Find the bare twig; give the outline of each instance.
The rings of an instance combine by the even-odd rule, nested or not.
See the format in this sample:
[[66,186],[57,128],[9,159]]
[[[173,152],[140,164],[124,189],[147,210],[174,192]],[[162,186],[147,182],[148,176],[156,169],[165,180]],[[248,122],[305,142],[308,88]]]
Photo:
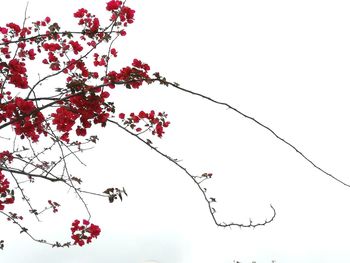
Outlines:
[[309,163],[315,168],[324,174],[330,177],[336,181],[347,187],[350,187],[350,185],[341,180],[329,172],[326,171],[316,164],[300,150],[295,146],[280,136],[272,129],[266,125],[262,124],[261,122],[250,116],[242,112],[236,108],[225,102],[221,102],[210,97],[184,88],[181,88],[178,84],[166,81],[162,79],[157,79],[157,80],[160,84],[167,85],[174,87],[176,89],[189,94],[196,96],[198,96],[204,99],[216,104],[225,106],[230,109],[234,111],[245,118],[250,120],[252,121],[261,127],[267,130],[279,140],[293,149],[305,160]]
[[254,223],[250,220],[248,224],[231,222],[229,223],[222,222],[218,222],[218,221],[215,215],[215,210],[212,206],[213,198],[207,196],[206,191],[200,184],[201,182],[196,181],[197,176],[192,175],[185,167],[180,164],[174,159],[164,153],[157,148],[153,146],[136,134],[124,127],[114,120],[108,119],[108,121],[116,125],[120,128],[129,134],[135,137],[140,141],[174,164],[186,173],[196,185],[202,194],[207,204],[209,211],[214,222],[217,226],[222,227],[229,227],[234,226],[246,228],[261,226],[263,226],[273,221],[276,215],[276,212],[273,206],[271,204],[270,206],[273,211],[273,215],[269,219],[259,223]]

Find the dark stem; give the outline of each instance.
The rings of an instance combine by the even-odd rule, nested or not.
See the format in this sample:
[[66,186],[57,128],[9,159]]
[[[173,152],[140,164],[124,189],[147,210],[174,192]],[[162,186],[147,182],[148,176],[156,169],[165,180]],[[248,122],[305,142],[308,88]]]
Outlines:
[[[347,187],[350,187],[350,185],[341,180],[332,174],[326,171],[317,165],[301,151],[297,148],[291,143],[284,139],[280,136],[273,130],[269,127],[263,124],[254,118],[240,111],[236,108],[233,107],[227,103],[218,101],[208,96],[189,90],[180,87],[180,86],[170,82],[166,82],[166,84],[171,86],[183,92],[200,97],[216,104],[225,106],[234,111],[245,118],[246,118],[252,121],[257,124],[261,127],[267,130],[271,133],[279,140],[293,149],[304,159],[311,164],[311,165],[324,174],[328,176]],[[157,79],[161,83],[165,81],[163,80]]]
[[273,215],[270,219],[260,223],[254,223],[250,220],[249,224],[239,223],[230,222],[230,223],[221,222],[221,223],[217,221],[215,214],[215,210],[212,206],[213,201],[207,196],[206,191],[205,189],[200,186],[201,182],[196,180],[197,176],[192,175],[185,167],[178,163],[178,161],[172,158],[159,150],[140,137],[136,134],[133,133],[126,128],[122,126],[117,122],[110,119],[108,119],[108,121],[116,125],[120,128],[124,130],[126,132],[135,137],[143,143],[174,164],[186,173],[197,186],[204,198],[207,203],[209,211],[215,224],[220,227],[229,227],[234,226],[247,228],[252,227],[263,226],[273,221],[276,215],[276,212],[273,206],[271,204],[270,206],[273,211]]

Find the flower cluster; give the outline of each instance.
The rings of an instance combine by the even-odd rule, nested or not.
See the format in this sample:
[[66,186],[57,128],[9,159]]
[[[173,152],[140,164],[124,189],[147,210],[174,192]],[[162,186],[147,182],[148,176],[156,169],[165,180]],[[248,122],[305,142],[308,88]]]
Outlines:
[[14,158],[12,154],[13,153],[11,153],[7,150],[5,151],[0,152],[0,163],[5,162],[7,161],[11,163],[12,162]]
[[119,118],[123,120],[125,126],[126,125],[131,127],[129,128],[135,129],[136,132],[142,132],[143,128],[137,126],[138,123],[142,120],[144,123],[144,129],[151,130],[153,135],[157,134],[156,135],[161,138],[164,133],[164,128],[168,127],[170,123],[171,122],[167,121],[166,122],[167,114],[160,112],[156,115],[154,110],[152,110],[148,113],[144,112],[145,111],[141,111],[137,114],[133,113],[130,113],[130,115],[127,119],[124,113],[119,113]]
[[13,59],[9,61],[8,66],[10,75],[9,76],[9,83],[10,83],[16,86],[15,87],[19,88],[24,89],[28,88],[28,82],[27,80],[25,63],[23,62],[21,62],[17,59]]
[[107,2],[106,10],[109,11],[114,11],[118,9],[122,6],[122,1],[114,0],[110,0],[112,1]]
[[45,119],[44,115],[39,111],[37,109],[33,102],[24,99],[20,97],[16,97],[15,99],[6,104],[0,104],[0,123],[4,121],[9,120],[14,128],[16,134],[24,138],[30,138],[33,142],[37,142],[40,134],[44,133],[46,135],[43,123],[44,123]]
[[[74,181],[81,183],[80,178],[73,177],[68,172],[56,178],[58,168],[66,157],[65,151],[77,146],[81,150],[80,146],[90,142],[96,143],[97,136],[91,136],[90,139],[83,138],[94,125],[106,126],[108,119],[114,117],[116,111],[114,102],[109,99],[111,89],[118,85],[131,89],[137,89],[144,83],[151,84],[154,80],[149,76],[150,66],[138,59],[134,59],[131,65],[112,70],[110,60],[117,58],[118,52],[112,45],[117,36],[126,36],[125,28],[134,21],[135,11],[119,0],[107,0],[106,7],[110,20],[107,25],[101,25],[99,18],[84,8],[80,8],[73,15],[81,30],[66,31],[57,23],[53,22],[49,16],[29,24],[27,20],[21,25],[9,23],[0,28],[0,129],[7,127],[12,128],[14,141],[13,152],[5,151],[0,148],[0,210],[4,210],[5,206],[14,202],[14,190],[10,190],[10,183],[2,173],[12,168],[28,176],[31,183],[37,178],[63,182],[72,187]],[[170,124],[165,113],[152,111],[147,112],[131,113],[127,118],[124,113],[119,114],[119,122],[139,133],[149,131],[154,135],[162,137],[165,129]],[[99,227],[86,220],[75,220],[71,227],[73,243],[81,246],[98,237],[101,231]],[[59,145],[62,158],[56,162],[45,161],[37,155],[43,156],[46,151],[53,149]],[[117,188],[108,188],[106,193],[111,203],[117,198],[122,200],[122,194],[126,192]],[[48,205],[43,211],[51,209],[56,214],[60,205],[56,202],[48,200]],[[31,70],[39,68],[44,70],[39,74],[39,80],[35,81]],[[23,219],[15,213],[8,212],[9,219]],[[30,205],[29,199],[18,184],[23,199]],[[43,87],[47,79],[58,80],[54,85],[49,84]],[[100,46],[105,45],[109,43],[108,51],[101,52]],[[30,213],[37,216],[43,213],[31,208]],[[70,142],[70,137],[75,136],[82,141]],[[20,142],[16,140],[17,136],[28,141]],[[54,141],[47,147],[43,144],[48,141]],[[39,61],[39,67],[30,65]],[[23,160],[23,168],[17,168]],[[37,150],[42,146],[44,151]],[[32,145],[40,140],[40,144]],[[31,147],[23,147],[29,143]],[[17,172],[13,176],[16,181]],[[55,77],[61,75],[61,80]],[[75,188],[78,193],[81,188]],[[22,227],[22,232],[28,230]],[[65,148],[61,147],[65,141]],[[39,169],[44,173],[37,173]],[[49,137],[47,141],[44,136]]]
[[74,240],[74,244],[79,244],[77,245],[81,246],[85,245],[85,242],[90,243],[92,239],[93,238],[97,238],[99,235],[101,231],[100,227],[91,223],[87,220],[84,219],[81,225],[79,220],[75,220],[72,224],[71,230],[72,234],[71,238]]
[[85,31],[88,36],[92,38],[93,38],[100,28],[100,24],[99,19],[90,13],[86,9],[82,8],[80,9],[74,13],[74,17],[79,19],[78,25],[82,25],[85,27]]
[[13,190],[9,190],[10,184],[9,182],[2,173],[1,169],[0,172],[0,210],[2,210],[5,208],[5,204],[10,204],[14,203],[15,197],[14,199],[14,194]]
[[[112,0],[108,2],[107,3],[106,10],[108,11],[112,11],[111,21],[116,21],[119,17],[121,22],[125,27],[129,24],[130,24],[134,22],[134,17],[135,11],[132,9],[128,7],[123,5],[122,1],[116,0]],[[119,9],[119,13],[118,11]]]
[[108,110],[111,110],[107,107],[105,110],[104,104],[105,98],[109,96],[108,92],[102,92],[99,96],[95,94],[85,95],[73,96],[68,100],[66,104],[58,108],[57,108],[56,112],[51,115],[53,119],[52,123],[56,125],[58,131],[64,132],[62,136],[61,135],[61,140],[69,142],[69,133],[73,128],[76,123],[77,119],[79,118],[81,126],[79,124],[75,129],[77,136],[85,136],[87,133],[86,129],[90,128],[92,125],[91,121],[95,124],[102,124],[104,127],[109,116]]
[[121,69],[119,73],[115,72],[116,71],[111,71],[108,73],[106,78],[104,78],[104,83],[109,85],[110,88],[114,88],[116,84],[120,82],[126,84],[124,85],[128,88],[132,88],[137,89],[146,81],[146,82],[150,80],[148,73],[150,69],[149,65],[145,63],[143,63],[139,60],[138,59],[134,59],[132,65],[134,67],[125,67]]

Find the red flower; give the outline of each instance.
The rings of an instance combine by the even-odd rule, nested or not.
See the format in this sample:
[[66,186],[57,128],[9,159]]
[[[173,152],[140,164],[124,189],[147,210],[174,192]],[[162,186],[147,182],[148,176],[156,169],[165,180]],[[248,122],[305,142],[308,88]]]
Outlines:
[[137,115],[141,118],[147,118],[148,116],[148,114],[143,111],[140,111],[139,115]]
[[94,18],[92,22],[92,26],[90,28],[91,32],[95,33],[96,32],[99,30],[100,23],[98,18]]
[[69,43],[73,49],[74,54],[77,54],[83,50],[83,47],[78,43],[80,42],[71,40]]
[[0,171],[0,194],[2,194],[6,192],[9,188],[9,184],[10,186],[9,182],[2,173],[1,169]]
[[101,230],[99,227],[99,226],[92,224],[91,223],[89,231],[92,237],[96,237],[100,234]]
[[14,199],[15,200],[12,192],[9,188],[10,184],[9,182],[2,173],[1,169],[0,171],[0,210],[2,210],[6,207],[3,205],[7,204],[11,204],[14,203]]
[[86,136],[87,132],[86,129],[82,128],[79,126],[76,130],[76,134],[79,136]]
[[7,34],[8,33],[8,29],[6,28],[0,27],[0,33],[5,34]]
[[28,85],[27,78],[19,74],[13,74],[11,75],[10,75],[9,79],[9,83],[13,84],[18,88],[24,89],[28,88]]
[[1,53],[3,53],[5,55],[9,54],[9,48],[8,47],[4,47],[0,49]]
[[18,34],[21,30],[20,26],[14,23],[10,23],[6,24],[7,27],[13,30]]
[[76,12],[74,13],[74,17],[76,18],[80,18],[84,17],[84,16],[88,11],[86,9],[82,8],[80,9]]
[[27,80],[25,63],[23,62],[21,62],[17,59],[11,59],[8,64],[10,73],[9,79],[9,83],[14,84],[16,87],[24,89],[28,88],[28,84]]
[[81,226],[79,220],[74,220],[72,224],[71,230],[72,234],[71,238],[74,240],[74,244],[79,244],[77,245],[81,246],[85,245],[85,242],[90,243],[92,239],[93,238],[97,238],[100,234],[101,230],[99,226],[92,224],[87,220],[84,219]]
[[60,64],[58,63],[52,63],[50,66],[51,70],[55,71],[59,71],[60,69]]
[[11,72],[11,73],[24,74],[26,73],[26,70],[25,65],[22,61],[21,63],[18,59],[13,59],[9,61],[9,68]]
[[110,96],[109,92],[105,91],[101,93],[101,97],[104,98],[108,98]]
[[[38,139],[40,134],[42,133],[46,134],[43,124],[45,119],[42,113],[40,112],[35,113],[36,107],[32,101],[26,101],[24,98],[16,97],[13,101],[3,106],[2,107],[3,114],[2,115],[3,118],[9,118],[12,123],[11,125],[13,126],[16,134],[21,136],[22,140],[24,137],[32,139],[33,142],[36,142]],[[19,115],[23,117],[19,120],[17,120]]]
[[54,54],[53,52],[49,52],[48,55],[49,62],[57,62],[58,60],[58,59]]
[[0,152],[0,161],[2,162],[9,161],[10,163],[12,162],[14,158],[12,154],[13,153],[11,153],[8,151],[2,151],[4,152]]
[[69,133],[67,132],[63,134],[60,138],[62,141],[69,143]]
[[123,23],[124,21],[124,26],[127,26],[127,24],[130,24],[134,22],[134,18],[135,10],[132,9],[126,6],[123,6],[120,13],[120,19]]
[[113,11],[119,8],[122,4],[122,2],[120,1],[113,0],[108,2],[107,3],[106,10],[111,11]]
[[115,48],[112,48],[110,52],[114,57],[117,57],[117,52]]
[[47,51],[49,51],[54,52],[61,49],[61,45],[57,43],[45,43],[41,46]]
[[34,49],[30,49],[28,52],[28,55],[30,60],[34,60],[35,58],[36,52],[35,54]]
[[79,116],[77,113],[74,113],[66,108],[67,107],[60,107],[55,111],[57,112],[50,115],[54,118],[53,119],[52,123],[56,125],[57,125],[57,130],[60,131],[65,132],[69,132],[75,124],[76,120]]
[[137,68],[145,70],[146,72],[150,70],[150,68],[148,64],[143,63],[139,60],[138,59],[134,59],[132,65],[133,66]]

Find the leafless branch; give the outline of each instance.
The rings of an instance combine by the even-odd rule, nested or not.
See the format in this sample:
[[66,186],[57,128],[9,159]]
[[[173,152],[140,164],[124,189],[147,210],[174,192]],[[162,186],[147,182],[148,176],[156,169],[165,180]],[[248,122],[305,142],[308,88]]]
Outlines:
[[145,140],[139,136],[121,125],[117,122],[113,120],[109,119],[108,121],[114,124],[129,134],[133,136],[156,152],[160,155],[168,160],[185,172],[188,176],[195,184],[198,188],[202,194],[207,204],[209,211],[214,222],[217,226],[222,227],[229,227],[234,226],[246,228],[261,226],[263,226],[273,221],[276,215],[276,212],[273,206],[271,204],[270,206],[273,211],[273,215],[269,219],[259,223],[254,223],[250,220],[248,224],[231,222],[230,223],[220,222],[217,219],[215,215],[215,209],[212,205],[215,199],[211,197],[208,197],[206,193],[206,189],[201,187],[201,181],[196,180],[197,176],[192,175],[188,170],[177,161],[161,151],[156,147],[155,147],[150,144]]

